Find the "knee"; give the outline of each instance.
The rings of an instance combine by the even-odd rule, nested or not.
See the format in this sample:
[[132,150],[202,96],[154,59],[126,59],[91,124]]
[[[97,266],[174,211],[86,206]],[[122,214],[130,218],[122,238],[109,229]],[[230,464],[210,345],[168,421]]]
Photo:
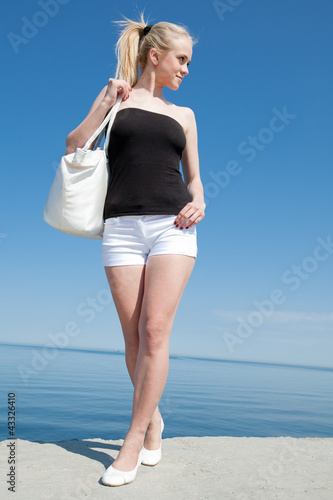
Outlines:
[[146,321],[141,330],[139,330],[140,338],[140,343],[142,342],[147,354],[153,354],[158,351],[164,348],[168,342],[169,334],[168,321],[164,318],[160,318],[156,317],[150,319]]

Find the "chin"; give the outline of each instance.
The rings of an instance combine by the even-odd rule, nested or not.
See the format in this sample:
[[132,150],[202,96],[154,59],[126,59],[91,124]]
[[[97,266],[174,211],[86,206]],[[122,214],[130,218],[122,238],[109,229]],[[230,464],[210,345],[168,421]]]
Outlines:
[[166,85],[169,89],[174,90],[178,90],[180,85],[176,85],[171,83]]

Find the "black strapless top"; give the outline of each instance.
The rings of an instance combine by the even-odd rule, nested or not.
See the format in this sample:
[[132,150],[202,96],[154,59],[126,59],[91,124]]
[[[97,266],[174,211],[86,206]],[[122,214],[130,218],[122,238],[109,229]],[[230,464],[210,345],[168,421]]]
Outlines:
[[111,174],[111,179],[107,194],[104,211],[104,219],[116,216],[129,215],[176,215],[192,198],[184,182],[179,168],[183,150],[186,144],[186,138],[180,123],[176,120],[166,115],[137,108],[130,107],[118,111],[114,122],[112,126],[108,151]]

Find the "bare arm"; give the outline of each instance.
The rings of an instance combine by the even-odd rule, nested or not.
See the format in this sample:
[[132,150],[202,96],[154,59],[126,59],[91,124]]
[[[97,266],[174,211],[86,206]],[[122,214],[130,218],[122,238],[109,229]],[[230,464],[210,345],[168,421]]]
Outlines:
[[[97,129],[110,109],[115,103],[119,92],[123,92],[123,100],[128,99],[131,88],[124,80],[109,79],[108,85],[104,87],[95,100],[87,116],[80,124],[80,125],[69,134],[66,139],[66,151],[64,155],[75,152],[77,148],[83,147],[86,142]],[[91,146],[93,149],[94,143]]]
[[197,130],[195,116],[192,110],[188,108],[185,108],[187,116],[186,117],[187,127],[185,131],[186,139],[186,145],[182,154],[182,158],[181,162],[184,175],[184,179],[189,192],[192,196],[192,202],[190,202],[180,211],[175,220],[175,223],[180,226],[186,227],[190,227],[202,220],[205,215],[204,191],[200,176],[199,165],[199,160],[197,140]]

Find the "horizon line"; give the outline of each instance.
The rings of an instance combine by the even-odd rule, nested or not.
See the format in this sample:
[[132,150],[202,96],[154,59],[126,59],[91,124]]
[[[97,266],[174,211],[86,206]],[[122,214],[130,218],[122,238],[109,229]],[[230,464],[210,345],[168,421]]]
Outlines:
[[[317,369],[321,370],[332,371],[333,367],[328,366],[310,365],[292,364],[283,362],[270,362],[249,360],[235,359],[231,359],[211,357],[191,356],[183,354],[170,354],[170,358],[176,358],[183,357],[189,359],[193,359],[222,362],[239,363],[261,364],[266,365],[281,366],[303,368]],[[100,353],[107,353],[120,354],[125,355],[125,351],[118,349],[89,348],[83,347],[61,347],[44,345],[36,344],[31,344],[9,343],[0,341],[0,345],[10,346],[15,347],[26,347],[54,349],[60,350],[73,351],[93,352]]]

